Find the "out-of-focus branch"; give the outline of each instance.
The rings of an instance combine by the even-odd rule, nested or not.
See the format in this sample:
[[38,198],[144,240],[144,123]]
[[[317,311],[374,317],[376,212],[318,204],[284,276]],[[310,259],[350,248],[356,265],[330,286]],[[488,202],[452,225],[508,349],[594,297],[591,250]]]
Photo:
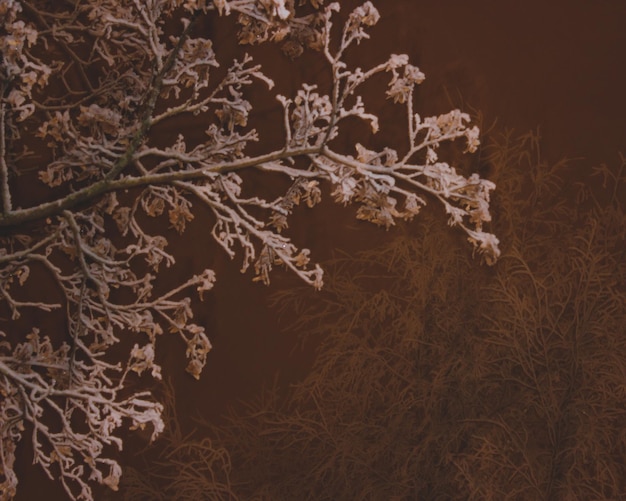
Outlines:
[[5,214],[10,213],[12,208],[11,195],[9,187],[8,176],[9,178],[8,168],[6,160],[6,144],[5,121],[5,104],[0,102],[0,187],[2,199],[2,213]]

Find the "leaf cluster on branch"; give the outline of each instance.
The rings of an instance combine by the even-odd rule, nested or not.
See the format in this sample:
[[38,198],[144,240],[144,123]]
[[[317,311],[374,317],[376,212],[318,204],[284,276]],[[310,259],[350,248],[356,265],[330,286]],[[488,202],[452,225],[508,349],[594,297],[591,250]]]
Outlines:
[[[328,185],[336,202],[358,205],[357,217],[388,228],[399,219],[411,220],[430,199],[440,202],[449,216],[449,225],[459,227],[489,265],[499,257],[498,239],[482,227],[490,221],[489,196],[495,185],[474,174],[467,177],[439,157],[440,144],[463,139],[468,153],[477,149],[479,131],[459,109],[434,117],[420,117],[414,110],[414,89],[425,77],[404,55],[392,55],[386,62],[364,69],[348,65],[346,50],[369,37],[367,31],[381,16],[370,1],[348,14],[338,42],[331,40],[332,23],[340,4],[311,0],[312,14],[298,16],[293,0],[103,0],[92,1],[0,0],[1,49],[0,82],[0,193],[1,197],[0,288],[3,307],[11,317],[0,345],[0,494],[10,500],[19,483],[14,468],[16,445],[30,435],[36,462],[50,478],[59,478],[71,499],[92,499],[92,481],[116,489],[121,471],[113,452],[122,449],[121,427],[150,428],[154,438],[163,429],[162,406],[145,391],[134,391],[146,372],[158,380],[157,339],[166,331],[180,336],[186,348],[187,372],[199,379],[211,345],[203,327],[192,322],[191,294],[210,291],[216,276],[208,269],[156,294],[158,272],[176,261],[167,249],[170,230],[182,235],[202,206],[214,217],[209,232],[230,257],[241,256],[242,271],[253,268],[256,280],[269,283],[271,269],[281,265],[315,288],[322,287],[322,268],[311,264],[309,249],[299,249],[284,232],[296,204],[316,205]],[[333,77],[328,90],[306,82],[294,97],[275,96],[283,111],[284,144],[278,149],[250,156],[248,147],[260,138],[247,124],[254,105],[246,99],[249,87],[257,82],[272,88],[274,83],[247,54],[222,66],[210,40],[195,31],[197,20],[237,14],[240,44],[278,41],[292,58],[308,48],[321,52]],[[377,152],[357,143],[354,154],[341,154],[332,145],[350,119],[365,120],[375,133],[380,127],[376,116],[367,112],[360,92],[364,83],[379,74],[389,76],[387,98],[404,107],[408,148],[403,153],[387,147]],[[282,195],[266,200],[244,181],[243,170],[255,170],[271,179],[284,178],[291,185]],[[154,140],[153,130],[181,116],[204,130],[204,141],[194,143],[183,130],[167,142]],[[19,317],[30,311],[60,313],[64,320],[60,329],[18,327]],[[53,298],[28,299],[35,282],[43,277],[54,282]],[[128,342],[130,332],[134,335],[127,357],[113,361],[112,348]],[[170,226],[154,234],[151,218]]]

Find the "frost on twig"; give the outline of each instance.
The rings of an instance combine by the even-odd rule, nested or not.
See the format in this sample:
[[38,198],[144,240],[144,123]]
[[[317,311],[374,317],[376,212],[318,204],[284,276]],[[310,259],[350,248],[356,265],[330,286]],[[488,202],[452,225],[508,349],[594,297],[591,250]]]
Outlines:
[[[16,446],[27,436],[32,443],[35,462],[52,478],[59,478],[71,499],[92,499],[91,482],[116,488],[121,470],[112,452],[123,448],[120,427],[149,428],[153,438],[162,430],[161,405],[138,387],[148,377],[160,379],[158,339],[166,333],[180,337],[185,347],[188,373],[199,379],[211,346],[203,327],[192,322],[191,296],[211,290],[216,276],[208,269],[156,294],[158,271],[176,262],[167,249],[170,234],[184,235],[202,205],[213,217],[208,231],[229,257],[240,259],[242,272],[253,270],[254,280],[269,283],[273,267],[284,267],[315,288],[322,287],[322,269],[288,237],[289,216],[299,203],[314,208],[328,184],[337,203],[358,205],[358,218],[389,228],[399,219],[411,220],[430,199],[442,203],[451,224],[463,230],[476,251],[491,265],[499,255],[497,238],[482,227],[489,219],[489,195],[494,185],[474,174],[467,177],[438,157],[440,144],[461,139],[469,153],[478,147],[478,130],[459,109],[435,117],[420,117],[413,109],[413,91],[425,76],[402,55],[392,55],[387,61],[367,69],[349,67],[344,56],[349,47],[369,38],[367,31],[381,16],[370,1],[348,14],[338,42],[330,44],[332,20],[340,4],[309,0],[314,13],[298,17],[293,0],[110,0],[42,3],[16,0],[0,0],[1,39],[0,192],[2,199],[0,257],[0,297],[10,318],[0,343],[0,498],[12,498],[19,482],[14,469]],[[248,101],[248,88],[259,83],[272,89],[274,83],[247,54],[221,68],[210,37],[195,28],[198,17],[237,15],[241,45],[277,41],[291,58],[307,48],[321,51],[332,72],[332,85],[325,89],[306,82],[295,96],[276,96],[283,111],[284,143],[280,149],[250,157],[248,146],[259,138],[248,122],[255,103]],[[388,148],[377,151],[357,143],[352,154],[341,154],[330,147],[349,119],[365,120],[375,133],[382,124],[367,110],[360,94],[362,84],[377,75],[388,78],[387,98],[405,109],[408,150],[401,152]],[[241,173],[245,169],[288,180],[288,189],[273,198],[263,198]],[[60,312],[66,321],[60,330],[35,325],[21,332],[16,323],[27,311]],[[202,141],[182,130],[157,142],[152,129],[180,117],[205,131]],[[28,299],[35,282],[30,277],[44,274],[55,283],[55,300]],[[15,188],[30,183],[48,188],[47,200],[35,203]],[[154,232],[150,218],[164,223],[160,231]],[[127,357],[118,358],[122,346],[129,346]]]

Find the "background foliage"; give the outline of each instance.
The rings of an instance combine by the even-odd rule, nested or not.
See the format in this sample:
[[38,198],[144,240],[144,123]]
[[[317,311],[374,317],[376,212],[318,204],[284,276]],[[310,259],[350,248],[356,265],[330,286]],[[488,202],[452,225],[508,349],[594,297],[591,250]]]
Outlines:
[[[241,499],[495,499],[620,499],[625,489],[626,407],[624,385],[626,290],[624,188],[626,164],[596,167],[583,184],[576,181],[568,161],[551,164],[541,158],[539,137],[534,133],[520,135],[492,132],[481,153],[481,161],[490,168],[499,186],[494,206],[501,216],[496,224],[505,244],[502,260],[494,270],[474,267],[457,239],[435,224],[436,215],[425,215],[415,233],[408,229],[380,247],[350,256],[340,256],[330,263],[326,290],[314,295],[305,290],[281,292],[274,297],[277,308],[292,320],[286,331],[318,349],[312,372],[285,393],[272,387],[254,403],[232,408],[226,423],[204,423],[197,436],[211,437],[212,447],[224,447],[230,455],[232,494]],[[164,471],[147,466],[144,474],[159,486]],[[190,436],[190,448],[201,446]]]

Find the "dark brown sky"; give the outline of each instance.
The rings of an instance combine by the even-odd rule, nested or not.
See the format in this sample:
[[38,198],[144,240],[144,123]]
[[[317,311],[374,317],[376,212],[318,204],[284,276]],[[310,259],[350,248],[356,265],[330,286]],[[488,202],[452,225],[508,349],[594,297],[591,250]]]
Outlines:
[[584,157],[593,162],[613,160],[619,150],[626,151],[626,3],[616,0],[555,0],[545,1],[481,0],[473,2],[430,0],[422,1],[399,0],[386,2],[383,11],[387,13],[380,26],[397,45],[414,46],[421,66],[431,83],[457,88],[471,105],[484,112],[488,119],[498,118],[500,126],[514,127],[520,132],[540,125],[546,148],[556,156]]

